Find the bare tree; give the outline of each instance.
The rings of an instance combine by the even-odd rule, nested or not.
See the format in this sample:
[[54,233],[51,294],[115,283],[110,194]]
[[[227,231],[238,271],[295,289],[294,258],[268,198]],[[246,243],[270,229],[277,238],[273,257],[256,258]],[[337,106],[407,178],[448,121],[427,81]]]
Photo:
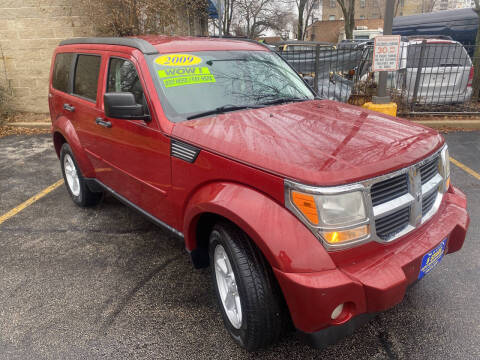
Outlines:
[[297,31],[297,40],[304,40],[307,27],[311,24],[311,17],[314,10],[318,5],[319,7],[320,0],[295,0],[296,7],[298,12]]
[[286,15],[286,13],[284,9],[280,7],[273,0],[237,0],[238,13],[237,24],[235,25],[236,35],[240,35],[240,33],[245,36],[252,39],[259,37],[265,30],[270,29],[274,30],[279,29],[278,19]]
[[223,26],[222,33],[225,35],[230,35],[231,33],[232,22],[235,11],[238,4],[238,0],[224,0],[224,1]]
[[[478,102],[480,94],[480,26],[479,28],[476,37],[475,45],[475,49],[473,61],[474,74],[473,83],[473,100]],[[474,0],[475,4],[475,8],[473,9],[476,13],[480,20],[480,0]]]
[[[206,2],[203,0],[105,0],[101,1],[93,0],[79,0],[80,4],[89,16],[96,27],[97,32],[104,35],[127,36],[152,33],[172,34],[177,33],[192,33],[192,23],[195,17],[206,17]],[[182,27],[189,29],[186,31],[181,31]]]
[[344,21],[345,33],[346,39],[353,39],[353,31],[355,27],[355,0],[337,0],[337,2],[340,6],[343,14],[344,16]]

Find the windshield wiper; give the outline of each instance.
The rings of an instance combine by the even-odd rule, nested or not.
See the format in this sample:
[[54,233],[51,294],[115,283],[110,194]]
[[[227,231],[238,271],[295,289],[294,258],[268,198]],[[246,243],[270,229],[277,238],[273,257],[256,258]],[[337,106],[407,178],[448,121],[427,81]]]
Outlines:
[[262,105],[243,105],[239,106],[235,105],[226,105],[207,111],[198,113],[187,117],[187,120],[189,120],[215,114],[220,114],[233,111],[240,110],[258,108],[263,107],[263,103]]
[[306,98],[293,98],[295,97],[290,98],[286,97],[288,98],[281,98],[265,102],[260,105],[264,105],[263,106],[273,105],[291,102],[301,102],[310,100],[312,99]]

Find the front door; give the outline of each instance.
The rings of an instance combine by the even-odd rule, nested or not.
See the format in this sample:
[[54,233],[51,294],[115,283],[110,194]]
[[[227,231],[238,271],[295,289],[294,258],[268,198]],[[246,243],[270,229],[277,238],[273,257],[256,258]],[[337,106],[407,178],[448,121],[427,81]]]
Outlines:
[[96,120],[96,140],[91,150],[102,160],[102,167],[97,170],[97,176],[100,181],[134,204],[168,224],[171,218],[170,207],[167,202],[167,193],[171,185],[170,158],[170,140],[158,129],[155,114],[152,110],[148,95],[145,91],[144,82],[135,59],[122,53],[111,53],[105,65],[104,71],[106,75],[102,91],[102,106],[104,92],[129,92],[133,93],[138,104],[143,104],[145,113],[151,115],[151,121],[109,118],[102,112],[100,118]]

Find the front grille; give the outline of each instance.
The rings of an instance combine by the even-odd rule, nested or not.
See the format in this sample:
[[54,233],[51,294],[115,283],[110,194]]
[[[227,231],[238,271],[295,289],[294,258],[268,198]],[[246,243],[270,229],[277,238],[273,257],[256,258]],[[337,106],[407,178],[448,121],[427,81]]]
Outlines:
[[438,193],[439,192],[435,191],[430,194],[426,196],[423,197],[422,204],[422,214],[423,216],[427,214],[431,209],[433,206]]
[[375,220],[375,224],[377,236],[383,240],[387,240],[391,238],[408,226],[409,222],[410,212],[410,208],[406,207],[391,214],[377,219]]
[[408,191],[408,179],[407,174],[402,174],[392,178],[379,182],[375,184],[371,187],[371,197],[373,206],[375,206],[389,201],[399,197],[407,193]]
[[438,153],[421,163],[413,165],[396,173],[383,177],[376,182],[370,183],[370,195],[372,202],[376,234],[374,234],[379,241],[391,241],[399,237],[400,233],[405,234],[407,229],[412,230],[420,226],[428,217],[432,216],[435,203],[437,196],[441,196],[442,192],[444,179],[439,172],[439,166],[440,157]]
[[438,165],[439,157],[437,156],[436,158],[431,161],[428,162],[420,167],[421,179],[421,181],[422,185],[426,183],[434,177],[438,172]]

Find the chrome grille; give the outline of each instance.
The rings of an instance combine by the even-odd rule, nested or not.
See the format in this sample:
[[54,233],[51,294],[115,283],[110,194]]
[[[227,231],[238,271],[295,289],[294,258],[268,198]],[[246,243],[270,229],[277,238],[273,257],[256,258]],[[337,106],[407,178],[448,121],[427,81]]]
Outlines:
[[435,191],[430,194],[423,197],[422,204],[422,215],[425,216],[432,208],[439,192]]
[[388,175],[365,181],[363,184],[369,188],[372,207],[371,221],[372,231],[372,237],[378,241],[385,242],[391,241],[413,230],[431,217],[436,211],[442,198],[444,180],[439,171],[440,151],[419,163]]
[[434,177],[438,172],[438,165],[439,157],[436,157],[436,158],[428,162],[420,167],[421,179],[421,181],[422,185],[426,183]]
[[406,173],[405,173],[383,181],[378,182],[371,187],[371,193],[372,205],[375,206],[389,201],[396,198],[400,197],[408,192],[408,178]]
[[409,224],[410,212],[410,208],[408,207],[397,211],[389,215],[380,218],[375,220],[375,224],[377,236],[383,240],[387,240],[402,231]]

